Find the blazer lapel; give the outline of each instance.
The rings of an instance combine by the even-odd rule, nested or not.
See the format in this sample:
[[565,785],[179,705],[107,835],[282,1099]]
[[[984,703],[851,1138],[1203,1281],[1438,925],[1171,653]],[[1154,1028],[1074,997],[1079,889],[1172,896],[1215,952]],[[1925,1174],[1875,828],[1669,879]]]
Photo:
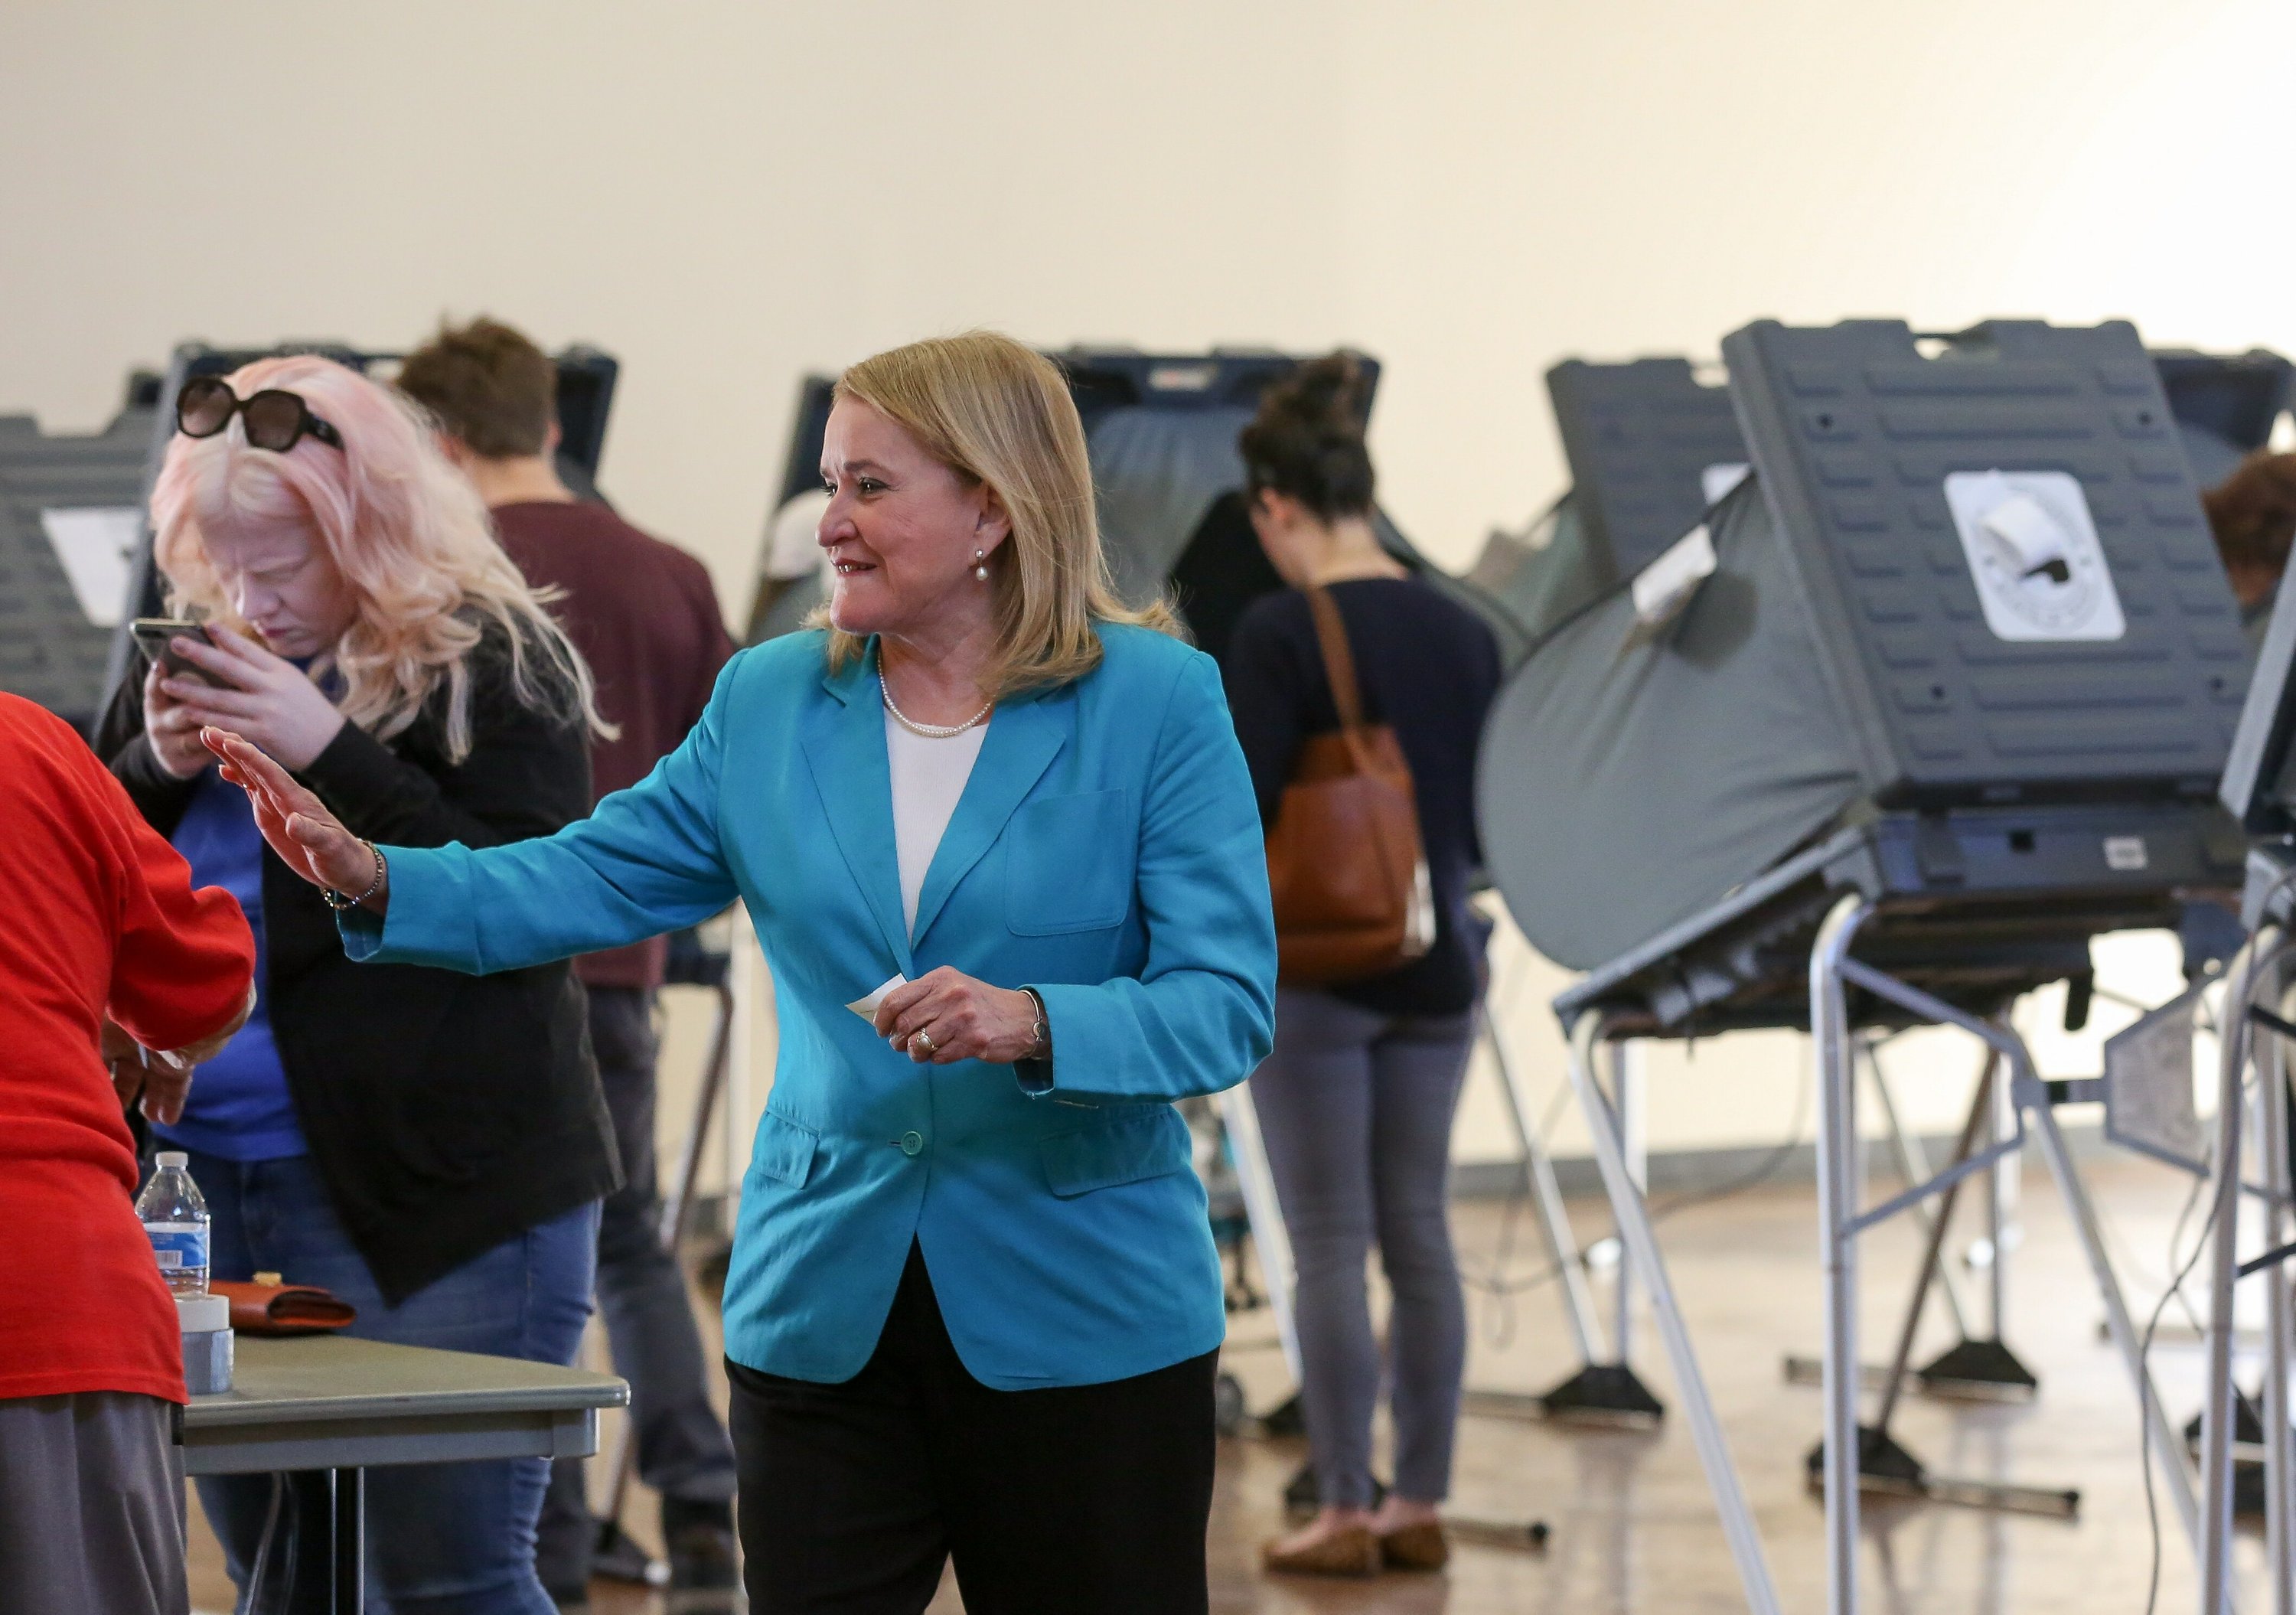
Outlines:
[[902,974],[914,975],[914,965],[902,914],[889,768],[881,703],[867,698],[874,687],[876,649],[873,640],[864,655],[823,681],[832,701],[809,706],[802,723],[801,744],[833,837]]
[[989,723],[977,760],[927,873],[919,900],[914,938],[921,943],[957,884],[996,840],[1006,824],[1074,732],[1075,709],[1072,692],[1065,690],[1027,696],[1001,704]]

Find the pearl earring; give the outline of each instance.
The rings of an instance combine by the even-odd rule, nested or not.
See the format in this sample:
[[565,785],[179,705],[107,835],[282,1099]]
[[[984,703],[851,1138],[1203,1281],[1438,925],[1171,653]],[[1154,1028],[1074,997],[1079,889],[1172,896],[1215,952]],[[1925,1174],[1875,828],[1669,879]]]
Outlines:
[[988,578],[988,572],[986,563],[986,553],[982,550],[976,550],[973,575],[978,581],[985,583]]

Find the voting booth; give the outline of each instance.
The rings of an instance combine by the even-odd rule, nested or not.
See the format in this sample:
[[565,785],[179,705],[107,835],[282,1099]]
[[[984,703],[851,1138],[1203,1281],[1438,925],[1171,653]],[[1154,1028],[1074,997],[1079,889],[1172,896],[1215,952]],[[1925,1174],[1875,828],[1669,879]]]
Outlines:
[[[1855,1238],[1875,1219],[1951,1191],[2032,1134],[2076,1215],[2118,1347],[2140,1385],[2144,1365],[2042,1082],[2004,1012],[2025,991],[2067,980],[2079,1014],[2094,935],[2174,924],[2185,896],[2237,886],[2239,832],[2213,799],[2248,681],[2248,654],[2159,369],[2125,322],[2083,329],[1998,320],[1949,337],[1923,337],[1894,320],[1798,330],[1764,320],[1725,340],[1731,398],[1754,471],[1653,561],[1548,635],[1511,678],[1492,717],[1479,781],[1479,816],[1492,874],[1533,946],[1587,974],[1555,1001],[1572,1039],[1572,1070],[1628,1250],[1648,1288],[1753,1607],[1777,1607],[1767,1571],[1593,1063],[1598,1045],[1630,1037],[1702,1036],[1742,1027],[1809,1026],[1820,1059],[1820,1201],[1827,1267],[1826,1438],[1816,1472],[1825,1491],[1834,1610],[1852,1609],[1858,1488],[1882,1480],[1930,1496],[1933,1479],[1887,1435],[1892,1390],[1874,1426],[1858,1421]],[[1982,1083],[1961,1151],[1938,1179],[1865,1210],[1857,1168],[1849,1039],[1867,1026],[1955,1025],[1987,1047],[2009,1127],[1977,1150]],[[2189,1527],[2196,1518],[2192,1478],[2177,1460],[2168,1490]],[[2177,1448],[2148,1388],[2156,1455]]]
[[131,588],[143,534],[142,503],[156,414],[157,379],[144,374],[131,379],[121,407],[104,429],[89,434],[50,433],[30,415],[0,415],[0,689],[33,701],[86,732],[93,726],[105,695],[107,655],[112,635],[129,613]]

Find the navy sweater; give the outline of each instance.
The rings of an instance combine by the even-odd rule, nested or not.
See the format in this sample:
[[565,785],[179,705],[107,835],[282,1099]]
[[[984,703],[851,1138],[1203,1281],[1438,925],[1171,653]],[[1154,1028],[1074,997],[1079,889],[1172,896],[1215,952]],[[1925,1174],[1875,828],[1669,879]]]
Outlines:
[[[1472,1007],[1480,988],[1482,932],[1469,921],[1464,898],[1480,855],[1473,818],[1473,776],[1480,732],[1500,678],[1499,653],[1491,632],[1471,612],[1416,579],[1365,578],[1330,586],[1349,635],[1367,720],[1392,726],[1412,772],[1438,918],[1437,941],[1427,955],[1393,971],[1328,989],[1350,1003],[1389,1014],[1454,1014]],[[1227,696],[1265,823],[1272,824],[1300,748],[1308,736],[1337,730],[1339,723],[1307,599],[1286,588],[1254,602],[1236,625],[1224,668]]]

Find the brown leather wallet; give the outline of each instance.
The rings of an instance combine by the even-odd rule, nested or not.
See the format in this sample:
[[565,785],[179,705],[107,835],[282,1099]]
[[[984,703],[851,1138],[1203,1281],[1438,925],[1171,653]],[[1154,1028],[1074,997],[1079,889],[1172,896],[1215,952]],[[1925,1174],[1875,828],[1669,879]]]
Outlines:
[[282,1283],[273,1275],[262,1275],[258,1282],[212,1282],[209,1290],[229,1299],[231,1324],[235,1332],[258,1335],[290,1336],[324,1332],[341,1329],[356,1320],[356,1308],[323,1288]]

